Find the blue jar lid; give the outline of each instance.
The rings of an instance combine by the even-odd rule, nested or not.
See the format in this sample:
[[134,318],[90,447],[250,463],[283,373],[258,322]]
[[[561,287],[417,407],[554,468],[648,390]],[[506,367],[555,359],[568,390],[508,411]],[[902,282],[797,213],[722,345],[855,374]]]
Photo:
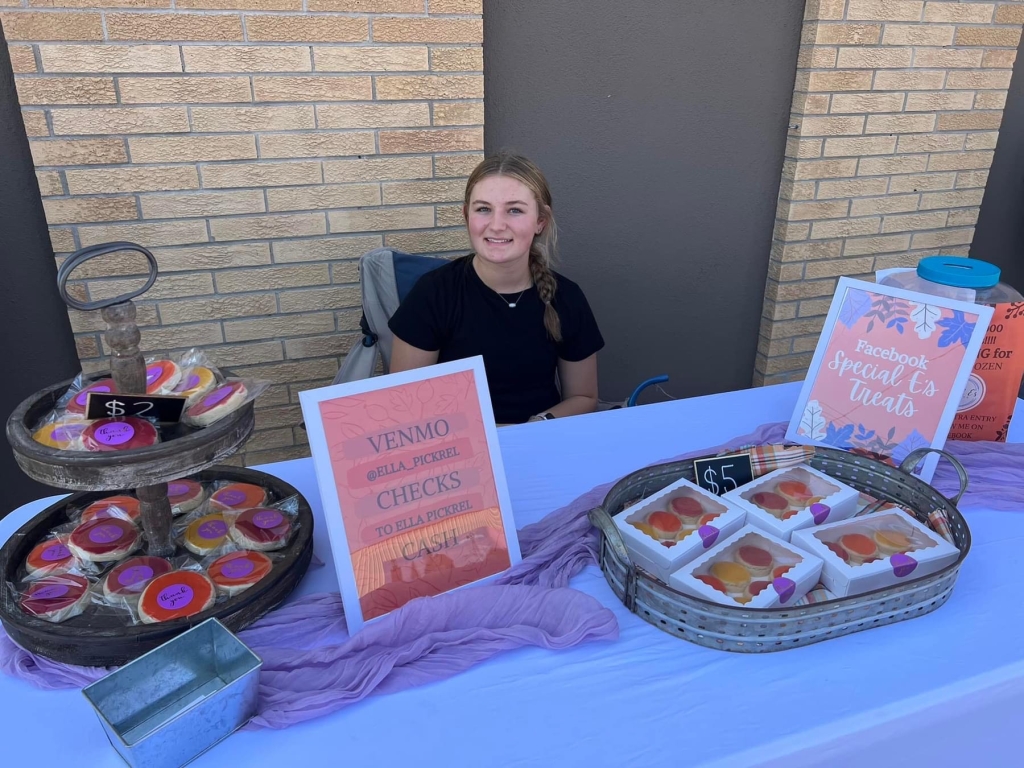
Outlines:
[[994,288],[999,282],[1001,274],[1000,268],[992,264],[977,259],[951,256],[930,256],[921,260],[916,268],[918,276],[926,280],[948,286],[979,289]]

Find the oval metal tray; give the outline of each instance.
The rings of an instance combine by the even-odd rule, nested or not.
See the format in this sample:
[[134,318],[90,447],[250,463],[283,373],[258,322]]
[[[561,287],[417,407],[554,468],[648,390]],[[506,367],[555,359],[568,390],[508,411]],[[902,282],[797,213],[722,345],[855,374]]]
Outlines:
[[909,472],[931,449],[915,450],[898,469],[868,458],[834,449],[816,448],[809,465],[859,490],[904,507],[930,528],[929,515],[936,512],[943,515],[960,556],[954,563],[931,575],[859,595],[784,609],[751,609],[722,605],[681,593],[634,565],[611,517],[683,477],[693,482],[693,460],[658,465],[628,475],[613,487],[601,505],[590,512],[590,518],[601,534],[600,565],[612,590],[628,609],[663,631],[705,647],[734,652],[757,653],[784,650],[924,615],[943,605],[952,592],[959,570],[971,547],[971,536],[966,521],[955,506],[966,488],[967,475],[953,456],[937,451],[953,463],[961,479],[961,492],[951,501]]

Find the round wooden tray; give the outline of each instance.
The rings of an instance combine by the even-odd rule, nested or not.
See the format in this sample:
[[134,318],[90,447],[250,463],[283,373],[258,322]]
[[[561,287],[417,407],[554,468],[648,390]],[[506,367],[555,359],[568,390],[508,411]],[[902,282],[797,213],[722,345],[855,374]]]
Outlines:
[[[125,614],[97,610],[98,606],[90,606],[83,614],[61,623],[51,623],[23,613],[7,583],[15,583],[29,551],[55,527],[67,522],[66,510],[70,506],[81,507],[110,494],[93,492],[75,494],[44,510],[19,529],[0,550],[0,620],[11,639],[27,650],[57,661],[81,666],[112,666],[121,665],[160,645],[193,626],[214,616],[233,631],[242,630],[283,602],[303,578],[312,557],[314,522],[310,506],[294,487],[273,476],[253,470],[228,467],[215,467],[190,476],[205,483],[221,480],[254,483],[269,489],[275,500],[298,496],[298,530],[287,547],[270,554],[275,557],[272,573],[254,586],[195,616],[164,623],[132,625],[126,622]],[[178,555],[194,556],[179,546]]]
[[110,491],[158,484],[189,475],[213,465],[235,452],[251,435],[254,425],[254,413],[252,401],[206,428],[193,430],[180,425],[170,439],[150,447],[127,451],[93,452],[55,449],[36,442],[32,436],[32,428],[50,412],[72,382],[67,381],[36,393],[22,402],[8,418],[6,432],[16,460],[24,472],[34,479],[49,486],[77,491]]

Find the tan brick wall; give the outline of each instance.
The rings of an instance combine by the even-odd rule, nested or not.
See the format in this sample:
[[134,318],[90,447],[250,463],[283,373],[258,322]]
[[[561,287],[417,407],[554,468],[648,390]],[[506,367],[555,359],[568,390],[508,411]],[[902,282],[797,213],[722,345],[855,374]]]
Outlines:
[[[248,464],[306,455],[297,392],[328,383],[358,334],[357,256],[381,244],[418,252],[456,252],[468,246],[457,210],[465,179],[483,151],[482,0],[0,0],[0,19],[9,45],[21,104],[58,262],[75,248],[117,239],[135,241],[154,250],[163,276],[138,304],[143,349],[159,354],[202,346],[216,363],[276,383],[258,402],[257,432],[243,457]],[[77,273],[77,293],[95,299],[125,291],[139,281],[125,277],[142,267],[141,259],[96,260]],[[70,313],[85,370],[106,366],[99,314]]]
[[922,256],[938,253],[967,256],[993,156],[1024,17],[1024,2],[943,2],[927,0],[807,0],[756,366],[755,385],[803,378],[840,274],[869,278],[877,268],[915,265]]

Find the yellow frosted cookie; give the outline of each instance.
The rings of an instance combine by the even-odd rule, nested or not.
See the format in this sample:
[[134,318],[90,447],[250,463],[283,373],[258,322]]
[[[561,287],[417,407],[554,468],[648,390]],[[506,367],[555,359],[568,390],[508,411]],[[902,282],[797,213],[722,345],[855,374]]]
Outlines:
[[33,433],[33,439],[37,442],[52,448],[64,450],[81,448],[81,434],[90,423],[80,419],[64,419],[44,425]]
[[725,561],[726,562],[717,562],[712,565],[709,570],[711,575],[719,579],[725,586],[729,592],[742,592],[750,582],[751,578],[751,574],[749,570],[743,566],[737,563]]
[[211,369],[201,366],[197,366],[188,370],[174,389],[171,394],[187,397],[186,406],[190,406],[214,387],[217,382],[216,377]]
[[873,538],[880,551],[886,554],[893,554],[897,552],[905,552],[912,547],[912,541],[910,537],[901,532],[893,530],[881,530],[874,533]]
[[206,555],[215,551],[223,545],[228,535],[228,525],[221,514],[216,513],[201,517],[190,524],[185,533],[183,541],[185,547],[194,553],[200,555]]

